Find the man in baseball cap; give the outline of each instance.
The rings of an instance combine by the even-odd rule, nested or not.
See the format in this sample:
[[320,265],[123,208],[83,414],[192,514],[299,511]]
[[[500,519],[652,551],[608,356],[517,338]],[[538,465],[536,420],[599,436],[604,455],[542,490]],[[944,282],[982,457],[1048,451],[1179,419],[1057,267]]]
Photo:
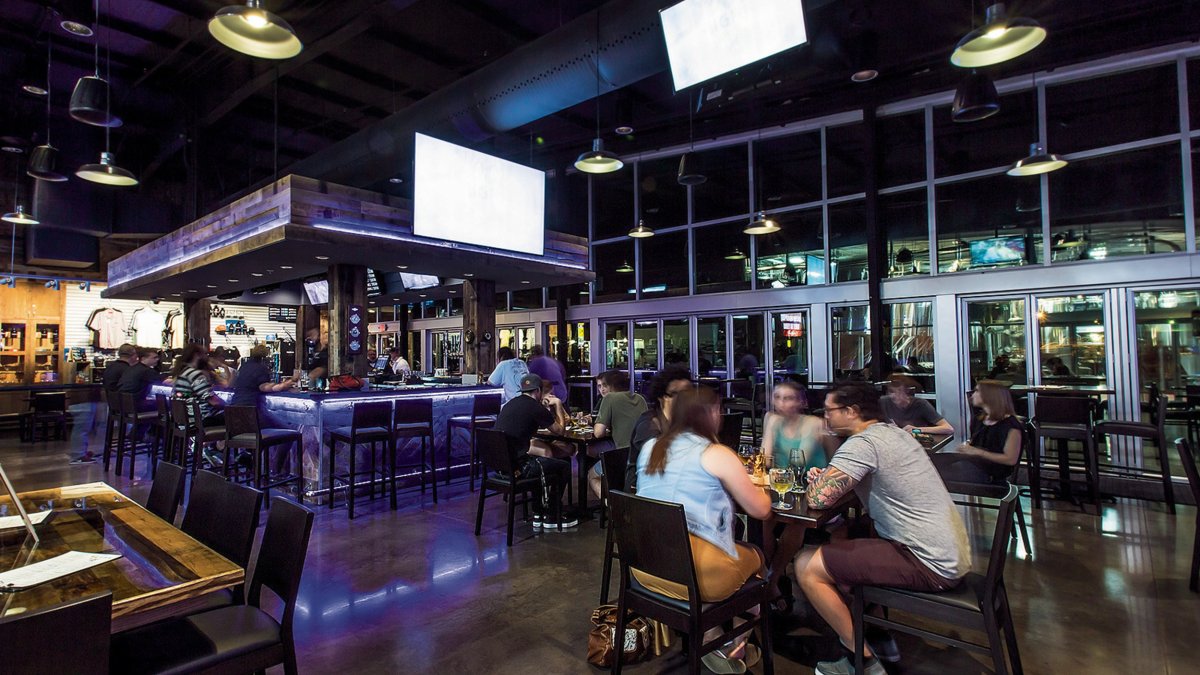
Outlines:
[[[519,379],[520,394],[503,405],[494,427],[508,438],[510,448],[516,453],[515,462],[520,475],[530,477],[539,476],[543,478],[539,498],[534,504],[534,529],[556,530],[560,522],[554,518],[555,505],[561,503],[563,493],[571,474],[570,461],[541,455],[544,450],[540,447],[531,448],[536,432],[543,427],[557,434],[563,433],[566,416],[562,401],[552,395],[543,396],[543,379],[536,374],[526,373]],[[564,515],[561,523],[564,529],[578,525],[577,518]]]

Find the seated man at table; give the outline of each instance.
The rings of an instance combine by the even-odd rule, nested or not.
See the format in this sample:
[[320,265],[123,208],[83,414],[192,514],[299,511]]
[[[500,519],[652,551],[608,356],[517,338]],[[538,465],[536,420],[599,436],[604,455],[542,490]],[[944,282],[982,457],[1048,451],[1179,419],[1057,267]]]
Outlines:
[[[932,592],[953,589],[970,570],[971,558],[965,527],[951,498],[924,449],[909,433],[883,421],[876,389],[867,383],[842,383],[826,396],[824,411],[829,429],[846,439],[824,470],[812,469],[809,474],[808,507],[816,509],[831,508],[853,489],[873,520],[879,538],[846,539],[803,550],[794,560],[797,579],[808,600],[838,635],[848,650],[854,639],[851,615],[844,593],[856,585],[878,585]],[[848,674],[854,671],[849,656],[836,661],[817,663],[816,672],[822,675]],[[865,672],[871,675],[883,675],[885,671],[868,644]],[[895,661],[900,655],[893,648],[880,655]]]
[[915,394],[920,390],[919,384],[911,378],[902,375],[892,376],[886,387],[887,394],[880,399],[883,416],[879,419],[891,422],[905,431],[911,432],[918,431],[922,433],[951,435],[955,430],[936,409],[925,399],[916,398]]
[[[565,431],[554,411],[544,405],[542,401],[542,380],[537,375],[526,373],[519,382],[520,394],[503,405],[494,428],[507,436],[510,448],[516,453],[515,464],[522,477],[540,476],[542,484],[539,497],[534,507],[534,527],[549,530],[557,529],[558,522],[554,518],[554,504],[560,504],[565,487],[571,476],[570,460],[539,456],[531,451],[531,443],[538,429],[545,428],[558,435]],[[575,527],[578,523],[577,518],[564,515],[562,521],[563,528]],[[556,406],[561,410],[561,403],[555,399]]]
[[156,408],[153,400],[148,398],[151,386],[162,381],[164,377],[158,372],[159,354],[158,349],[143,348],[139,347],[136,354],[138,361],[125,371],[118,382],[117,389],[120,394],[132,394],[135,398],[139,410],[150,410]]
[[[646,401],[639,393],[629,391],[629,378],[626,371],[618,370],[609,370],[597,377],[603,396],[597,417],[594,421],[593,436],[597,439],[612,439],[607,449],[630,448],[635,425],[648,408]],[[602,463],[597,462],[589,474],[589,486],[594,496],[601,497]]]

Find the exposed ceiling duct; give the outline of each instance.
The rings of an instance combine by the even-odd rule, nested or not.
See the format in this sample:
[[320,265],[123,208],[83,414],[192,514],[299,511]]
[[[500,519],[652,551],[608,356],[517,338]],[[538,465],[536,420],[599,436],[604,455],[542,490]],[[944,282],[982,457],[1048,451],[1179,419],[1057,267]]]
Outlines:
[[611,92],[666,70],[669,65],[662,36],[657,4],[636,0],[615,0],[421,100],[390,117],[290,166],[288,172],[359,187],[374,187],[399,174],[408,174],[414,132],[474,142],[514,129],[596,97],[594,42],[599,31],[601,94]]

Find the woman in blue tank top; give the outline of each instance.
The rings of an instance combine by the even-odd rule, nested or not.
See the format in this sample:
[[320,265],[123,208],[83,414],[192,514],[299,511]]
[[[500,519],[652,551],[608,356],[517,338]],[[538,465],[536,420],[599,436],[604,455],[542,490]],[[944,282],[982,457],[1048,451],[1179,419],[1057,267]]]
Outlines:
[[[734,540],[734,500],[753,518],[765,518],[770,512],[770,499],[763,490],[752,483],[737,455],[717,440],[720,421],[719,401],[710,388],[702,387],[682,391],[674,395],[668,427],[660,437],[646,442],[637,458],[637,495],[680,504],[684,507],[699,592],[704,602],[716,602],[729,597],[763,566],[763,560],[757,548]],[[747,664],[742,659],[753,663],[757,658],[756,650],[746,646],[743,638],[703,656],[705,664],[715,672],[743,672]],[[631,573],[648,589],[677,599],[687,599],[687,589],[683,586],[635,570]],[[704,637],[706,641],[721,633],[719,628]]]
[[824,468],[829,463],[822,442],[825,435],[823,420],[805,413],[807,408],[807,395],[803,386],[793,381],[783,381],[775,384],[772,396],[773,411],[765,417],[763,435],[763,451],[769,467],[794,467],[804,475],[811,468]]

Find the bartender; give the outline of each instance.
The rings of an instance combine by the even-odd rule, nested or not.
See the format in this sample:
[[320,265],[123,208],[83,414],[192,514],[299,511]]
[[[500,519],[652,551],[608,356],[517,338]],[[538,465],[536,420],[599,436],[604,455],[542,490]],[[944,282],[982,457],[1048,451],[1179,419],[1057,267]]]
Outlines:
[[402,356],[400,348],[393,347],[388,350],[389,358],[387,369],[388,374],[398,376],[401,380],[406,381],[412,376],[412,369],[410,363]]
[[328,346],[321,341],[320,329],[316,328],[310,328],[306,333],[306,338],[311,347],[311,355],[306,365],[309,380],[314,381],[327,375],[328,369]]

